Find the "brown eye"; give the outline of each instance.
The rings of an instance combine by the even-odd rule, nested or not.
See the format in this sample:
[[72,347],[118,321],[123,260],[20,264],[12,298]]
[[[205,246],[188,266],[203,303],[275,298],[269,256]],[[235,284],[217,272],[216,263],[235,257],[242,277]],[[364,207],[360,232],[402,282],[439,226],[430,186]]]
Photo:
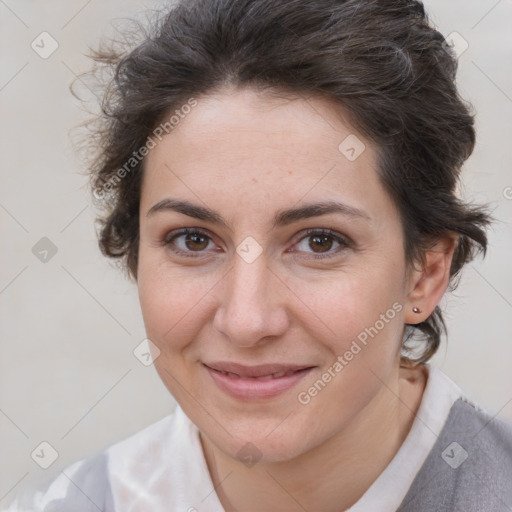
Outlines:
[[170,250],[180,256],[198,256],[207,255],[211,249],[215,249],[217,247],[213,242],[209,235],[195,228],[188,228],[175,232],[171,232],[162,240],[162,244]]
[[208,237],[199,233],[194,233],[190,234],[187,234],[185,238],[185,244],[188,249],[192,251],[200,251],[204,249],[208,246],[209,241]]
[[329,229],[323,229],[315,228],[306,231],[305,235],[292,247],[292,252],[297,253],[304,253],[306,258],[317,258],[315,259],[335,257],[343,251],[352,248],[353,244],[351,240],[345,236]]
[[315,252],[324,252],[328,251],[332,248],[333,244],[333,240],[332,236],[328,235],[315,235],[309,237],[309,247]]

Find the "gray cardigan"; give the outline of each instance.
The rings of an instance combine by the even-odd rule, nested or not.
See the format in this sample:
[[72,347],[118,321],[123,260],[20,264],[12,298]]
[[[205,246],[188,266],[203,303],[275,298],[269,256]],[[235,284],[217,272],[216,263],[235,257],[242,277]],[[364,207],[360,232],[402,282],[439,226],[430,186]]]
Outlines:
[[460,398],[453,405],[442,431],[400,506],[397,512],[512,512],[512,425],[488,414]]

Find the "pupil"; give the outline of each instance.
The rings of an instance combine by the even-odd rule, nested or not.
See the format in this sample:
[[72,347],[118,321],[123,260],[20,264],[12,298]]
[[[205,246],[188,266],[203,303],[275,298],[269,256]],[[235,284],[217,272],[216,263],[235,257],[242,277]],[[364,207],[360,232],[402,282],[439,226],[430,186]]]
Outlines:
[[319,250],[315,252],[325,252],[332,248],[332,238],[328,235],[315,235],[310,238],[309,246],[312,250],[319,249]]
[[188,249],[193,250],[200,250],[206,248],[208,244],[207,238],[203,235],[199,234],[188,234],[186,238],[186,245]]

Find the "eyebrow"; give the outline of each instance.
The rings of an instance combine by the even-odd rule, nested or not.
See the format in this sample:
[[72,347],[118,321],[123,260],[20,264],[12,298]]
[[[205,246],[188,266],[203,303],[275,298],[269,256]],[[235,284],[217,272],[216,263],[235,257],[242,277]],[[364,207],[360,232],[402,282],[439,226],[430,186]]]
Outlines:
[[[291,224],[298,221],[331,213],[335,213],[356,219],[360,219],[371,220],[371,217],[361,209],[335,201],[323,201],[298,207],[278,211],[274,217],[272,227],[274,228]],[[159,212],[168,211],[173,211],[201,220],[228,227],[227,222],[215,211],[207,207],[196,205],[187,201],[165,198],[154,205],[149,209],[146,216],[149,217]]]

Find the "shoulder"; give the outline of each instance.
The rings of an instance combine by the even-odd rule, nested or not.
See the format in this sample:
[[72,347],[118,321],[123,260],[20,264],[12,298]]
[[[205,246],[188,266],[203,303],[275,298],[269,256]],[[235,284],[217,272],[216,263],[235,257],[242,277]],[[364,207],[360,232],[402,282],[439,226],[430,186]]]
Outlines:
[[455,511],[474,512],[483,510],[490,511],[508,511],[512,505],[512,425],[490,414],[466,398],[461,396],[453,405],[435,444],[412,485],[400,508],[400,512],[417,511]]
[[71,505],[76,512],[95,512],[99,510],[107,512],[115,510],[108,506],[106,472],[106,454],[102,452],[73,463],[63,470],[51,483],[45,490],[27,490],[17,494],[15,500],[6,508],[1,508],[2,512],[69,512]]
[[152,445],[157,446],[173,427],[173,413],[127,438],[117,442],[98,453],[77,461],[63,470],[42,495],[38,498],[35,510],[42,512],[68,512],[73,504],[73,512],[96,512],[100,510],[104,512],[110,512],[114,510],[114,500],[112,492],[112,466],[122,466],[128,459],[133,465],[143,460],[142,455],[150,450]]

